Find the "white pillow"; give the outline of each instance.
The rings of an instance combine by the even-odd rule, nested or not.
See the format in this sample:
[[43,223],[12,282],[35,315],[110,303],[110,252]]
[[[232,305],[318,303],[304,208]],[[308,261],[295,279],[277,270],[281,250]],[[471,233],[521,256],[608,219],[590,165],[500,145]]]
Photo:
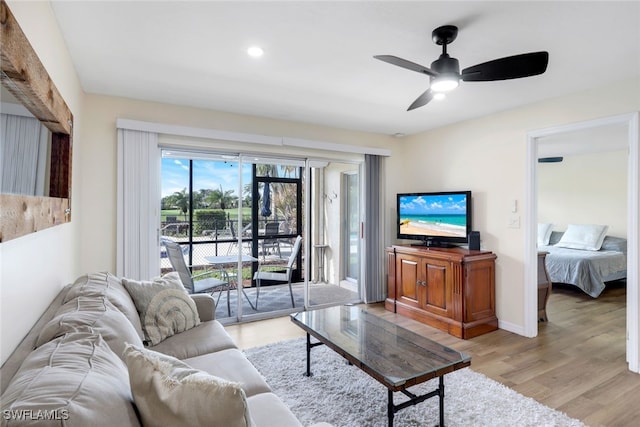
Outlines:
[[191,427],[210,426],[243,427],[254,426],[249,414],[246,396],[240,384],[223,379],[193,368],[176,358],[161,353],[127,344],[124,351],[125,361],[128,367],[131,392],[144,426],[172,426]]
[[196,305],[185,289],[177,272],[171,272],[161,277],[155,278],[151,281],[139,281],[123,278],[122,283],[131,296],[139,314],[145,338],[145,345],[154,346],[165,339],[176,334],[190,329],[200,324],[200,320]]
[[600,250],[604,239],[608,230],[608,225],[569,224],[567,229],[560,240],[555,246],[560,247],[596,251]]
[[538,233],[537,242],[538,246],[548,245],[553,228],[553,224],[549,223],[538,223]]

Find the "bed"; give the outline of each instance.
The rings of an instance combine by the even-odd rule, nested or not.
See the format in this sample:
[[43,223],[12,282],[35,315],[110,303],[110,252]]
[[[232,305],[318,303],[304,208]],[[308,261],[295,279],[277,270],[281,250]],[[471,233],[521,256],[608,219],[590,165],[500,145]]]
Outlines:
[[605,235],[599,250],[590,250],[570,248],[555,246],[560,242],[564,232],[552,231],[547,245],[538,245],[538,250],[548,252],[545,263],[550,280],[554,283],[561,283],[574,285],[592,297],[597,298],[605,288],[605,282],[626,278],[627,264],[627,239]]

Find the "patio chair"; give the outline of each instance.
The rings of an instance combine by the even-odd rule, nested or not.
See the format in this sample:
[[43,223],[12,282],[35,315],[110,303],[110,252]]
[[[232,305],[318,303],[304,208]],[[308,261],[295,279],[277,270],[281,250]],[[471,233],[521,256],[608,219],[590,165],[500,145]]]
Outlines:
[[216,303],[216,307],[224,290],[227,289],[227,301],[228,315],[231,316],[230,301],[229,297],[231,286],[227,276],[227,280],[223,280],[211,277],[198,280],[198,278],[211,273],[208,272],[192,275],[186,264],[182,250],[179,244],[173,241],[166,239],[162,243],[165,247],[171,264],[173,269],[178,273],[182,283],[185,288],[190,294],[201,293],[209,293],[213,296],[214,292],[218,291],[219,293]]
[[[231,255],[233,248],[237,248],[237,237],[238,237],[235,230],[235,226],[233,221],[232,220],[229,224],[229,228],[231,233],[232,239],[236,240],[229,244],[227,251],[227,255]],[[242,228],[240,236],[244,238],[248,233],[251,227],[251,223],[249,223]],[[243,247],[244,245],[244,240],[243,242]]]
[[275,248],[280,258],[282,257],[281,255],[280,242],[279,238],[273,238],[272,236],[279,234],[279,230],[280,222],[268,222],[265,226],[265,237],[262,241],[262,250],[263,260],[265,260],[267,250]]
[[300,250],[302,240],[302,236],[297,236],[290,255],[284,272],[278,271],[272,271],[264,270],[265,265],[260,264],[254,276],[254,280],[256,280],[256,309],[257,311],[260,291],[261,280],[267,280],[287,282],[288,284],[291,297],[292,307],[295,307],[294,297],[292,291],[291,278],[294,267],[295,260]]

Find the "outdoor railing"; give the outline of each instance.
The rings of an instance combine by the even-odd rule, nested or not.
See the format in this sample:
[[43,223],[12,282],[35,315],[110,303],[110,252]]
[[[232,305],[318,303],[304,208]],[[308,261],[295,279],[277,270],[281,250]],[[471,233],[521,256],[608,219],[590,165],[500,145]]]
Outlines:
[[[205,256],[236,255],[240,252],[251,255],[253,238],[251,231],[251,222],[243,220],[243,227],[238,227],[238,220],[219,221],[213,224],[200,223],[193,221],[194,230],[201,230],[200,234],[193,233],[191,244],[191,255],[189,251],[190,223],[171,218],[171,221],[164,222],[161,226],[162,239],[168,239],[178,242],[184,249],[183,253],[195,270],[206,269],[208,265]],[[261,262],[268,263],[276,263],[280,261],[279,257],[271,256],[267,258],[260,252],[262,248],[261,242],[266,238],[270,240],[275,238],[281,241],[284,249],[281,253],[282,258],[286,258],[288,244],[295,238],[296,234],[289,233],[285,234],[279,233],[265,236],[266,224],[270,221],[260,220],[258,234],[258,252]],[[161,247],[161,271],[164,273],[172,269],[163,247]],[[242,245],[238,246],[237,230],[240,230],[242,238]],[[220,223],[224,224],[219,229],[214,226]],[[206,228],[211,224],[213,228]]]

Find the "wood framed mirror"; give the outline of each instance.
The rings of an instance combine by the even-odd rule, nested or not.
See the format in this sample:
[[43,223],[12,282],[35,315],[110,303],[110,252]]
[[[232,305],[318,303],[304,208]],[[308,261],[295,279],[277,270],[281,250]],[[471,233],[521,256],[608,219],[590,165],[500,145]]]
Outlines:
[[[13,187],[4,185],[12,179],[0,174],[0,243],[31,233],[71,221],[71,169],[73,116],[16,20],[5,1],[0,0],[0,49],[1,71],[0,78],[2,86],[45,127],[50,131],[50,135],[44,138],[48,141],[47,155],[43,173],[46,175],[43,196],[32,194],[19,194],[13,191]],[[22,169],[10,163],[23,160],[17,154],[13,157],[6,155],[10,143],[19,148],[21,139],[13,134],[9,137],[3,132],[2,139],[0,165],[2,173],[7,173],[11,169]]]

